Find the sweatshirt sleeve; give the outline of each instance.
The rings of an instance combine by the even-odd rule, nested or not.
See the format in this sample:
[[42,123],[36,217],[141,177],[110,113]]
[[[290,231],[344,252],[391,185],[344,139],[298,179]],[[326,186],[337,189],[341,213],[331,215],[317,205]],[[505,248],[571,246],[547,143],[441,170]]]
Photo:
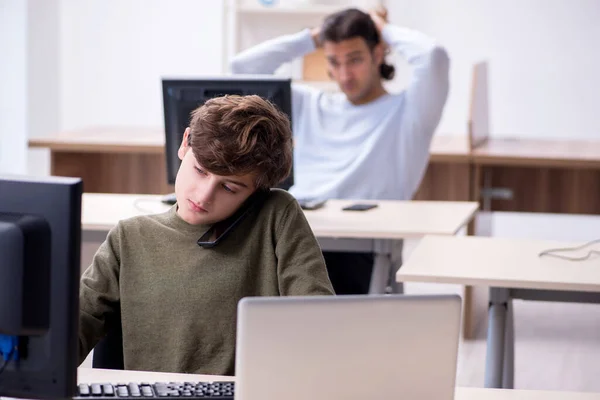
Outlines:
[[119,224],[109,232],[107,238],[102,244],[94,256],[92,264],[86,270],[81,278],[79,300],[80,304],[79,327],[79,363],[82,363],[101,338],[105,336],[111,325],[119,321],[113,321],[114,316],[118,314],[120,304],[119,277],[120,263],[119,254],[120,232],[121,228]]
[[328,274],[320,247],[300,207],[296,201],[291,201],[285,209],[276,237],[276,247],[277,265],[280,294],[286,296],[321,295],[333,295],[334,293]]
[[405,57],[413,69],[412,77],[405,92],[400,143],[405,171],[410,171],[406,185],[407,194],[406,198],[411,198],[419,185],[428,163],[431,140],[440,121],[449,91],[449,70],[450,60],[445,49],[437,44],[433,39],[419,32],[405,28],[387,24],[382,31],[383,38],[393,50]]
[[293,34],[281,36],[277,38],[265,41],[234,56],[230,64],[230,69],[233,74],[272,74],[283,64],[305,55],[315,50],[315,46],[309,29],[305,29],[300,32]]

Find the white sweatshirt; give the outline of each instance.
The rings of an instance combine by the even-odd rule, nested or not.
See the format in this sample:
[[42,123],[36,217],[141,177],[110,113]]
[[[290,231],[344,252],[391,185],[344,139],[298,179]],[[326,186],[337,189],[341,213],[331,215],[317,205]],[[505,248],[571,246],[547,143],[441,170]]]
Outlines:
[[[410,200],[418,188],[428,163],[430,142],[440,120],[449,89],[449,59],[446,52],[431,39],[419,32],[387,24],[382,31],[382,37],[393,49],[403,55],[414,68],[412,79],[407,89],[398,94],[386,94],[367,104],[353,106],[343,93],[327,93],[310,87],[294,84],[292,88],[292,128],[295,142],[294,157],[294,184],[290,191],[296,198],[385,199]],[[237,55],[231,62],[232,72],[238,74],[272,74],[282,64],[313,51],[315,47],[310,31],[306,29],[298,33],[284,36],[264,42]]]

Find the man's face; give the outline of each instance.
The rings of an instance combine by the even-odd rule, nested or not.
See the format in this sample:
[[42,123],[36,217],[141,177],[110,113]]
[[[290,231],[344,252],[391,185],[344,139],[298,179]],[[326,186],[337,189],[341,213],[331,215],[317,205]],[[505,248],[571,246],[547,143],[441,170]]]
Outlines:
[[175,185],[175,191],[178,207],[177,212],[182,219],[191,225],[212,224],[221,221],[231,216],[256,189],[254,182],[255,174],[248,174],[240,176],[221,176],[212,174],[205,170],[197,162],[191,148],[188,144],[189,127],[185,133],[180,147],[178,151],[178,155],[182,162],[177,175]]
[[341,90],[353,104],[360,103],[362,99],[369,95],[380,81],[379,66],[383,61],[383,46],[379,43],[372,51],[368,46],[366,41],[360,37],[356,37],[339,42],[325,41],[323,45],[324,52],[327,60],[329,76],[338,83]]

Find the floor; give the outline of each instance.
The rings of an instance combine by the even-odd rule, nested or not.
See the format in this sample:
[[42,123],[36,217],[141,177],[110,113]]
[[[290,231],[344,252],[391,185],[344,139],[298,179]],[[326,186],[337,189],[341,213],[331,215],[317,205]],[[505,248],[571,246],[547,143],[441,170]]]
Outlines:
[[[534,389],[600,392],[600,305],[531,302],[525,301],[514,301],[515,323],[515,388],[524,389]],[[498,236],[527,237],[542,239],[573,240],[590,240],[600,237],[600,218],[582,220],[578,217],[573,219],[558,218],[553,221],[539,216],[530,216],[525,220],[521,218],[515,219],[515,215],[506,214],[503,218],[494,220],[494,229],[478,228],[478,234]],[[460,342],[459,349],[457,379],[457,386],[483,387],[487,328],[486,321],[482,321],[477,331],[475,339]],[[405,294],[429,293],[461,293],[461,286],[410,283],[405,285]],[[418,239],[405,242],[404,259],[408,258],[412,250],[418,243]],[[91,367],[91,356],[83,365]]]

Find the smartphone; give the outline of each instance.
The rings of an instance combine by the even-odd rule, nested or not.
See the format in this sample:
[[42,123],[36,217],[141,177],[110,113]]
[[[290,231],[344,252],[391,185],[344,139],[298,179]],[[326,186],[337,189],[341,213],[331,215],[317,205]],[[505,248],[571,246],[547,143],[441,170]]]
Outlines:
[[323,207],[325,205],[326,201],[327,200],[307,199],[299,199],[297,200],[300,206],[303,210],[316,210]]
[[230,233],[250,214],[256,209],[259,209],[270,194],[270,190],[267,189],[263,190],[258,190],[248,198],[232,216],[211,226],[200,238],[197,243],[200,247],[207,248],[211,248],[215,246],[225,238]]
[[375,204],[372,204],[356,203],[349,206],[343,208],[342,210],[347,211],[364,211],[372,209],[377,207],[379,205]]

